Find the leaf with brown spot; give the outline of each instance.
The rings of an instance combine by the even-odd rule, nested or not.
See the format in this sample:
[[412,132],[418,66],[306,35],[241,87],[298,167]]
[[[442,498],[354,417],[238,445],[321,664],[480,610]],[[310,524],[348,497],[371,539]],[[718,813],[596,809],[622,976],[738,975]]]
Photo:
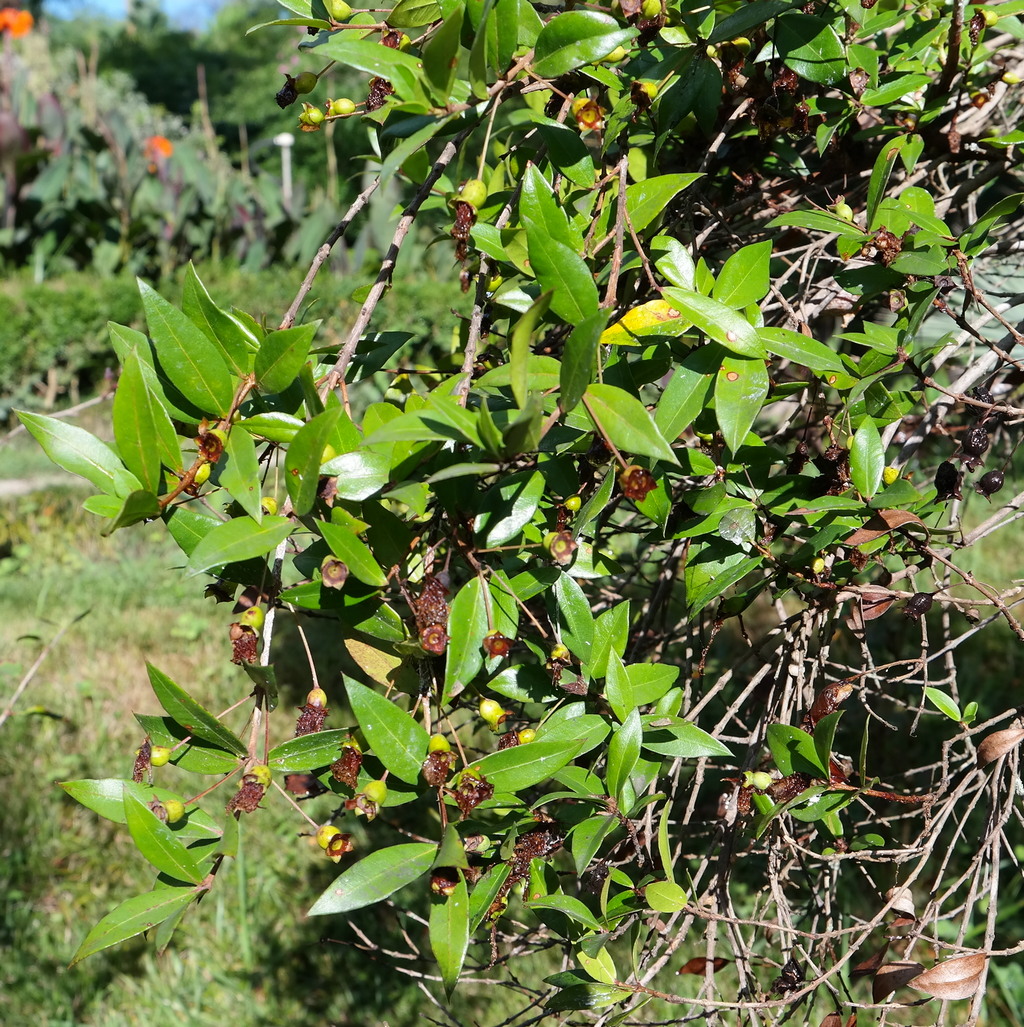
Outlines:
[[911,523],[925,526],[923,520],[914,514],[904,510],[882,510],[875,513],[866,523],[863,527],[857,530],[841,543],[845,546],[858,546],[876,540],[892,531]]
[[880,967],[874,976],[872,984],[872,998],[875,1003],[879,1003],[898,988],[903,987],[923,972],[924,968],[921,963],[906,961],[900,961],[886,964]]
[[985,737],[979,745],[977,754],[978,766],[982,767],[1013,750],[1024,738],[1024,728],[1017,727],[998,730]]
[[[705,976],[708,961],[706,957],[698,956],[690,959],[677,970],[677,974],[692,974],[701,976]],[[715,957],[712,961],[712,973],[716,972],[732,962],[721,957]]]
[[980,986],[986,970],[987,956],[983,953],[976,953],[971,955],[953,958],[939,963],[914,978],[909,986],[941,1000],[956,1000],[969,998],[976,993]]

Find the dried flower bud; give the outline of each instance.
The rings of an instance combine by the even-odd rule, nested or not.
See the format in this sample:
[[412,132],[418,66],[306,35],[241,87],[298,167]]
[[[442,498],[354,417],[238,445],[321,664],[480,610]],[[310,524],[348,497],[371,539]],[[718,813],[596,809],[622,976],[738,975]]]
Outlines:
[[624,495],[635,502],[641,502],[649,493],[657,488],[657,483],[650,471],[637,465],[629,465],[620,472],[618,480],[621,489]]
[[512,646],[512,640],[498,631],[491,631],[484,636],[482,644],[489,657],[494,658],[507,656]]
[[556,532],[550,532],[544,537],[543,544],[553,560],[560,565],[565,566],[572,562],[574,553],[577,548],[577,544],[572,534],[566,530]]
[[[427,784],[434,788],[440,788],[446,783],[456,760],[455,754],[449,750],[431,749],[422,765],[422,772]],[[431,742],[435,741],[432,737]]]
[[346,582],[349,572],[347,565],[342,561],[330,555],[325,557],[321,564],[322,583],[325,588],[341,589]]
[[352,788],[356,787],[358,775],[363,759],[362,752],[355,740],[351,738],[348,743],[342,746],[340,758],[331,765],[330,769],[335,780]]
[[491,798],[494,792],[494,787],[484,776],[478,772],[463,769],[456,786],[452,793],[464,819],[472,810],[482,802]]

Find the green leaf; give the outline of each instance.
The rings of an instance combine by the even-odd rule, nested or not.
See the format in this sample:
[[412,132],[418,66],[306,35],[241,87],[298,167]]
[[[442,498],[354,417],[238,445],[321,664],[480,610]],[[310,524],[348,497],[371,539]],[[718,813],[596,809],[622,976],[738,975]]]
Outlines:
[[520,409],[524,408],[529,390],[530,378],[528,364],[534,334],[539,323],[550,306],[553,295],[549,290],[538,297],[518,320],[512,332],[509,350],[510,374],[510,382],[514,398]]
[[[596,172],[593,158],[578,131],[539,114],[534,114],[533,119],[543,140],[547,147],[547,155],[551,162],[569,181],[583,189],[588,189],[593,186],[596,178]],[[502,8],[508,0],[504,0],[498,8],[498,19],[502,18]]]
[[841,79],[845,69],[845,49],[841,40],[829,22],[822,18],[800,13],[788,13],[776,20],[772,36],[776,49],[787,66],[803,78],[816,83],[829,85]]
[[339,758],[341,746],[347,741],[352,733],[346,729],[333,729],[299,736],[288,740],[274,747],[267,755],[266,763],[275,775],[291,773],[307,773],[330,765]]
[[470,919],[470,934],[474,934],[493,904],[511,871],[509,863],[499,863],[487,870],[474,887],[469,899]]
[[236,317],[222,310],[213,302],[190,261],[187,268],[183,290],[182,309],[192,322],[198,326],[219,351],[231,371],[239,377],[247,375],[252,369],[255,348],[258,344],[254,335],[246,329]]
[[682,887],[672,881],[655,881],[647,885],[644,892],[645,900],[649,908],[655,911],[669,914],[677,912],[684,908],[688,901],[687,893]]
[[717,277],[712,293],[714,299],[733,309],[740,309],[760,301],[768,293],[770,281],[770,257],[773,244],[768,240],[744,246],[730,256]]
[[629,223],[634,232],[640,233],[657,218],[677,195],[704,176],[698,173],[656,176],[628,186],[626,192],[626,200]]
[[484,586],[478,577],[472,577],[457,593],[451,604],[449,618],[449,637],[442,704],[446,703],[457,685],[471,683],[483,666],[484,658],[481,641],[488,629],[487,606],[487,597]]
[[716,416],[727,446],[734,454],[744,443],[748,433],[763,404],[769,389],[768,373],[763,360],[729,356],[724,359],[716,378],[715,389]]
[[226,416],[230,410],[235,388],[235,380],[217,346],[183,313],[169,303],[140,279],[139,286],[150,334],[161,366],[182,395],[204,413]]
[[383,588],[387,582],[387,577],[365,542],[358,538],[356,533],[347,526],[329,522],[318,521],[317,526],[328,544],[333,554],[346,564],[352,574],[362,582],[376,588]]
[[240,756],[247,756],[247,746],[232,732],[221,724],[219,720],[196,701],[178,685],[151,664],[147,663],[149,678],[155,694],[162,707],[171,718],[194,736]]
[[767,728],[766,739],[774,761],[781,774],[785,776],[795,773],[804,773],[816,778],[824,777],[828,780],[829,774],[818,753],[811,735],[801,729],[787,725],[773,724]]
[[310,908],[308,915],[313,916],[350,912],[379,902],[416,880],[430,869],[437,850],[437,846],[429,843],[405,843],[373,851],[339,875]]
[[110,447],[85,430],[48,416],[16,411],[20,421],[39,443],[50,460],[62,468],[89,481],[102,492],[122,498],[141,488],[141,483],[124,465]]
[[236,517],[229,521],[218,523],[197,543],[188,560],[188,572],[193,575],[234,563],[263,556],[271,552],[290,535],[295,526],[291,519],[281,516],[264,516],[260,524],[248,517]]
[[149,389],[137,350],[133,349],[122,369],[113,403],[112,418],[114,434],[122,460],[148,492],[158,492],[162,481],[160,468],[162,462],[175,471],[182,467],[180,447],[170,418],[159,400]]
[[680,363],[676,364],[669,382],[658,403],[655,413],[655,425],[666,440],[673,443],[688,428],[692,425],[698,415],[709,406],[716,373],[720,365],[720,360],[709,360],[713,348],[721,352],[719,347],[704,346],[690,354]]
[[110,523],[101,531],[101,535],[105,537],[117,530],[148,519],[152,519],[160,516],[161,510],[159,500],[154,493],[142,490],[137,490],[126,497]]
[[317,326],[308,324],[269,333],[262,341],[255,357],[254,372],[258,388],[264,393],[271,394],[284,392],[297,378],[308,357]]
[[585,663],[589,661],[595,632],[593,615],[590,602],[576,580],[563,571],[554,583],[553,593],[557,606],[559,623],[565,627],[564,640],[569,649]]
[[422,763],[426,756],[429,737],[427,731],[408,713],[375,691],[346,677],[347,695],[354,714],[374,754],[388,770],[407,783],[415,785],[419,782]]
[[208,513],[198,511],[191,505],[176,504],[164,512],[164,519],[170,535],[187,557],[191,554],[202,539],[215,527],[223,522]]
[[222,458],[218,465],[218,482],[252,519],[258,523],[262,522],[263,514],[259,462],[253,438],[247,431],[239,430],[236,425],[229,433]]
[[559,406],[567,413],[575,408],[594,379],[599,342],[607,324],[609,311],[602,308],[575,326],[566,341],[560,368],[559,385]]
[[829,372],[848,374],[849,370],[836,353],[824,344],[793,330],[776,327],[761,327],[757,332],[767,350],[798,364],[806,366],[813,372],[820,375]]
[[645,729],[642,741],[643,748],[663,756],[688,759],[732,756],[731,751],[715,738],[692,723],[678,717],[653,714],[643,717]]
[[370,40],[354,38],[358,33],[349,31],[336,33],[316,48],[318,57],[325,57],[338,61],[342,66],[362,71],[370,75],[383,77],[391,82],[402,99],[412,100],[424,96],[419,81],[422,75],[420,59]]
[[606,433],[611,442],[620,450],[633,455],[644,456],[679,464],[669,444],[661,434],[644,406],[636,397],[615,386],[600,384],[591,384],[587,389],[583,398],[587,411],[597,430]]
[[72,966],[86,957],[144,932],[185,909],[200,893],[194,888],[160,887],[154,891],[124,901],[97,923],[80,946],[71,961]]
[[438,964],[446,994],[450,996],[457,982],[463,966],[469,945],[469,902],[466,880],[460,872],[455,887],[450,895],[434,897],[431,903],[429,922],[429,934],[431,949]]
[[599,302],[598,291],[590,270],[578,253],[549,235],[544,224],[526,219],[525,224],[530,265],[543,291],[553,291],[550,309],[558,316],[572,325],[577,325],[597,312]]
[[325,449],[331,439],[342,412],[340,406],[332,406],[308,421],[294,436],[285,457],[285,483],[296,515],[301,517],[309,513],[316,499]]
[[624,721],[630,712],[634,711],[638,704],[633,693],[632,682],[617,651],[610,651],[607,656],[605,691],[605,697],[619,721]]
[[515,793],[540,783],[550,777],[573,760],[582,748],[582,741],[547,741],[536,740],[492,753],[470,765],[471,770],[481,773],[493,785],[496,792]]
[[464,7],[459,5],[445,19],[442,25],[429,40],[423,50],[423,67],[433,95],[442,103],[446,102],[451,93],[459,64]]
[[322,473],[336,478],[336,498],[360,502],[376,494],[388,483],[391,471],[391,461],[387,454],[378,450],[362,448],[342,454],[321,466]]
[[473,528],[484,547],[502,546],[516,538],[533,519],[544,493],[545,485],[544,477],[538,471],[524,471],[511,474],[489,489],[482,500]]
[[544,1007],[547,1012],[556,1012],[599,1008],[620,1002],[633,996],[633,992],[602,983],[585,983],[571,986],[560,991],[547,1000]]
[[609,15],[592,12],[569,11],[557,15],[541,29],[534,47],[533,71],[542,78],[556,78],[568,72],[601,59],[637,35],[635,28],[622,28],[617,20]]
[[925,697],[941,712],[951,720],[958,723],[963,719],[959,706],[952,698],[937,688],[929,686],[925,688]]
[[663,290],[662,297],[689,318],[698,329],[734,354],[751,357],[765,357],[766,352],[756,330],[741,314],[712,298],[693,290],[670,287]]
[[242,428],[256,436],[274,442],[287,444],[292,441],[305,422],[296,416],[282,412],[277,411],[254,415],[240,420],[236,423],[235,428]]
[[621,808],[627,808],[630,804],[625,795],[625,789],[629,782],[629,778],[639,758],[642,732],[642,726],[639,711],[634,708],[626,717],[618,729],[613,735],[608,745],[606,779],[609,794],[616,798]]
[[821,765],[828,768],[830,764],[836,730],[843,711],[836,711],[821,718],[813,729],[813,737],[816,751]]
[[127,791],[124,795],[125,819],[134,844],[145,859],[159,871],[177,880],[198,884],[204,879],[205,873],[199,866],[190,850],[175,836],[171,828],[160,820],[147,805]]
[[[155,798],[163,802],[169,799],[182,801],[182,797],[177,793],[164,788],[120,779],[85,779],[60,783],[60,787],[77,802],[113,823],[126,824],[125,798],[131,796],[143,803]],[[189,809],[187,821],[175,829],[175,834],[182,838],[215,838],[220,836],[221,830],[210,815],[198,809]]]
[[884,448],[880,434],[873,420],[869,418],[864,421],[854,434],[850,450],[850,472],[855,487],[862,496],[869,499],[874,496],[880,486],[885,464]]
[[[172,764],[190,773],[222,775],[237,770],[239,757],[218,747],[211,746],[196,737],[190,736],[187,730],[170,717],[135,713],[135,718],[154,744],[174,748]],[[180,745],[186,738],[191,739],[187,743]],[[147,793],[143,798],[152,797]]]
[[421,27],[432,23],[441,17],[441,8],[435,0],[399,0],[387,15],[387,22],[391,27],[404,29]]

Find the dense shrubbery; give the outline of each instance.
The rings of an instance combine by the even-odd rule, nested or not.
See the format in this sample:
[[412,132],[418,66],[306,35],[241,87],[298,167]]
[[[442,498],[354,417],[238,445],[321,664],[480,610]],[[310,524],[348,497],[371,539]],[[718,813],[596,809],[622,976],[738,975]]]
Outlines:
[[[407,201],[375,276],[335,336],[298,315],[323,253],[286,314],[272,324],[218,304],[190,269],[178,305],[143,285],[148,335],[115,325],[111,334],[122,368],[113,410],[114,447],[50,417],[21,415],[51,457],[97,487],[85,505],[108,533],[159,517],[215,599],[236,603],[223,652],[239,665],[237,703],[220,716],[153,664],[148,673],[162,714],[137,714],[141,741],[132,778],[66,781],[68,794],[125,829],[158,875],[153,889],[123,901],[86,936],[76,960],[146,931],[161,948],[238,852],[239,823],[259,832],[265,804],[295,804],[296,823],[341,870],[310,910],[375,952],[374,930],[397,924],[401,940],[381,947],[444,1003],[466,971],[497,980],[511,961],[526,1017],[590,1009],[599,1024],[645,1019],[652,997],[697,1017],[722,1009],[751,1024],[778,1015],[832,1027],[908,985],[937,1003],[968,999],[977,1018],[989,969],[1021,948],[998,897],[1011,874],[1020,730],[1012,697],[981,693],[960,666],[969,641],[998,621],[1024,640],[1012,584],[979,580],[965,561],[1014,522],[1022,497],[999,502],[1016,445],[1018,329],[990,296],[991,256],[1019,230],[1017,4],[942,10],[902,3],[620,3],[612,10],[539,11],[523,0],[401,0],[387,16],[291,0],[316,71],[334,60],[366,77],[355,104],[303,81],[304,128],[362,119],[379,150],[378,174],[339,222],[329,246],[359,223],[372,189],[401,182]],[[394,280],[418,276],[408,251],[442,219],[471,308],[427,366],[408,310],[381,305]],[[339,628],[349,668],[343,683],[317,678],[324,637],[309,648],[309,689],[299,717],[278,709],[276,625],[283,616]],[[556,945],[566,956],[559,973],[531,980],[528,956]],[[961,515],[991,500],[968,531]]]

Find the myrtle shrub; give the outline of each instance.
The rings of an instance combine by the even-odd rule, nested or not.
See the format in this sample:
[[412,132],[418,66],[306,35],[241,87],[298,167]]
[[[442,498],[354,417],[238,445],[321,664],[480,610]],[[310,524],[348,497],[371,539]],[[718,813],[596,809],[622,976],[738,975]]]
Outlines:
[[[141,713],[132,777],[65,782],[71,796],[126,829],[158,875],[152,891],[126,899],[86,935],[76,960],[145,931],[163,948],[236,852],[239,827],[272,802],[296,806],[296,860],[333,859],[339,874],[308,912],[418,978],[440,1007],[460,981],[510,980],[523,993],[523,1022],[581,1009],[598,1024],[677,1018],[846,1024],[920,1000],[940,1022],[978,1018],[990,971],[1022,948],[999,898],[1016,869],[1017,700],[963,665],[978,632],[1023,638],[1011,565],[991,583],[971,568],[978,548],[1001,545],[1024,497],[1005,498],[1019,418],[1012,256],[1021,219],[1015,158],[1021,4],[630,0],[558,11],[521,0],[400,0],[384,18],[338,1],[287,0],[293,16],[261,31],[302,31],[310,72],[267,87],[312,133],[334,119],[360,118],[372,141],[374,175],[327,239],[277,329],[217,304],[190,269],[179,309],[142,284],[148,333],[112,328],[122,371],[113,404],[114,447],[52,417],[21,417],[53,459],[97,486],[85,505],[108,533],[159,517],[182,550],[185,573],[235,610],[223,646],[237,670],[238,703],[219,714],[153,664],[148,670],[161,713]],[[406,190],[386,252],[335,343],[296,316],[331,248],[360,222],[370,196],[385,185]],[[469,295],[469,314],[450,318],[454,345],[412,354],[403,316],[379,316],[390,283],[418,275],[407,241],[432,227]],[[298,715],[278,707],[274,627],[284,617],[335,624],[350,673],[320,682],[313,647],[307,696]],[[365,97],[323,96],[318,77],[334,61],[365,74]],[[556,947],[562,968],[542,982],[529,976],[531,953]]]

